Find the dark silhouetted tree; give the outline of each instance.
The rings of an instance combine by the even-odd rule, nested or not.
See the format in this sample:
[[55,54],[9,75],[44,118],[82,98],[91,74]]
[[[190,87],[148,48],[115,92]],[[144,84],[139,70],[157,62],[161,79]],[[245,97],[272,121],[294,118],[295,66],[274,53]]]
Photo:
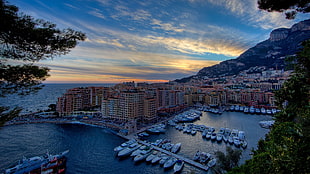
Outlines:
[[267,10],[269,12],[274,12],[272,11],[281,12],[285,12],[287,20],[288,19],[294,19],[297,13],[306,13],[310,12],[310,0],[258,0],[258,7],[263,10]]
[[229,171],[234,167],[238,166],[239,161],[241,158],[242,151],[238,149],[235,149],[235,150],[228,146],[226,148],[226,156],[223,152],[219,151],[218,151],[215,153],[218,160],[217,164],[216,171],[222,173],[222,171]]
[[[243,165],[238,168],[233,169],[233,173],[259,173],[263,174],[276,173],[296,173],[305,174],[310,173],[310,106],[310,41],[306,41],[302,43],[304,49],[297,53],[296,57],[294,57],[295,67],[294,71],[280,90],[276,92],[276,98],[278,105],[282,110],[280,113],[275,116],[275,121],[276,121],[271,130],[266,136],[265,140],[261,140],[259,141],[257,150],[253,151],[253,158],[249,160]],[[285,105],[282,103],[288,103]]]
[[[48,59],[67,54],[73,48],[78,44],[78,41],[82,41],[86,39],[86,37],[84,33],[69,28],[61,30],[57,28],[55,24],[39,19],[34,19],[33,17],[20,13],[18,7],[14,6],[3,0],[0,0],[0,97],[4,97],[10,94],[16,93],[23,95],[35,92],[42,88],[41,84],[49,75],[49,68],[36,66],[34,63],[44,59]],[[7,120],[8,117],[4,118],[4,113],[8,112],[8,108],[0,106],[0,120]],[[19,109],[13,109],[15,115]]]

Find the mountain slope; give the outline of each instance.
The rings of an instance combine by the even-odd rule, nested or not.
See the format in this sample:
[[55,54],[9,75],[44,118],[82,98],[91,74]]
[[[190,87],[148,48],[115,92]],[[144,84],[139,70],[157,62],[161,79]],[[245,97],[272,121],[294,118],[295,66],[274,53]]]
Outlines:
[[305,40],[310,39],[310,19],[298,23],[294,25],[290,28],[281,28],[273,30],[270,35],[270,38],[264,41],[259,43],[255,46],[249,49],[243,53],[235,59],[231,59],[212,66],[201,69],[196,75],[179,80],[175,81],[184,82],[189,81],[192,77],[199,78],[204,76],[211,77],[216,77],[221,76],[238,74],[240,71],[248,69],[254,66],[266,66],[267,68],[276,67],[280,68],[284,67],[284,58],[289,55],[293,55],[299,50],[301,46],[301,42]]

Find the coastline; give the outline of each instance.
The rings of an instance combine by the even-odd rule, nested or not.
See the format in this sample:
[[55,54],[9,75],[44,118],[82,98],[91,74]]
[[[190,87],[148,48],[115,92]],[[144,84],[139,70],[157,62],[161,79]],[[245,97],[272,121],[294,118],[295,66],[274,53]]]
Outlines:
[[[133,138],[137,138],[135,135],[144,131],[152,126],[154,125],[150,125],[143,127],[142,127],[135,132],[132,133],[127,135],[124,135],[118,132],[120,129],[121,128],[120,125],[118,125],[111,123],[105,122],[102,120],[73,120],[60,118],[54,119],[49,118],[47,119],[32,119],[26,118],[22,120],[12,120],[7,122],[2,126],[9,126],[25,124],[42,124],[46,123],[55,124],[79,124],[84,125],[101,128],[109,130],[112,133],[126,140],[132,139]],[[169,119],[169,118],[165,120],[163,121],[165,121]]]

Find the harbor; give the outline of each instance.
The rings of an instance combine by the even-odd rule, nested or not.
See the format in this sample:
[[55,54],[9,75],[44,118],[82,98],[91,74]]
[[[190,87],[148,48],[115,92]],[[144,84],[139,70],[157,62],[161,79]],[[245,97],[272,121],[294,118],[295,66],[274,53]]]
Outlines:
[[[151,146],[153,150],[167,155],[182,161],[191,166],[203,171],[210,171],[210,167],[206,164],[208,163],[202,164],[194,160],[193,157],[196,151],[205,151],[209,154],[213,154],[211,158],[216,159],[215,153],[217,150],[224,151],[228,145],[234,148],[242,150],[242,153],[249,158],[250,151],[252,146],[253,148],[257,142],[252,141],[253,137],[252,136],[253,132],[248,132],[249,129],[243,124],[247,122],[240,122],[241,124],[236,123],[236,126],[233,125],[228,128],[228,124],[224,118],[230,119],[229,117],[236,114],[236,112],[226,112],[221,115],[206,112],[202,112],[201,116],[191,122],[185,123],[174,123],[175,119],[173,118],[166,122],[166,132],[154,133],[153,127],[159,127],[161,130],[161,126],[156,126],[156,125],[142,129],[138,132],[125,136],[120,134],[118,135],[127,140],[136,139],[137,143],[146,146]],[[175,143],[179,141],[187,141],[187,145],[189,145],[188,142],[195,142],[195,150],[191,147],[187,147],[182,145],[181,151],[177,154],[164,149],[158,146],[152,145],[156,140],[163,138],[171,137],[172,136],[177,139],[170,140]],[[240,141],[238,137],[238,143],[242,140],[247,140],[245,147],[240,144],[236,145],[234,141],[230,142],[228,140],[228,135],[224,141],[225,130],[229,130],[233,136],[240,137]],[[223,139],[217,140],[218,136],[213,140],[206,138],[205,130],[209,129],[216,134],[222,135]],[[258,115],[241,114],[241,116],[246,120],[252,117],[257,117]],[[211,122],[210,118],[222,120],[217,123],[219,124],[205,124]],[[260,119],[269,119],[272,117],[260,115]],[[148,128],[152,128],[150,133]],[[258,123],[255,127],[259,127]],[[190,126],[191,130],[187,130]],[[242,163],[245,159],[247,158],[243,158]],[[180,118],[177,115],[176,118]],[[245,133],[247,137],[245,139]],[[246,147],[247,145],[251,148]],[[207,162],[212,160],[209,159]],[[239,130],[238,132],[237,127]],[[249,145],[248,144],[249,139]]]
[[[0,130],[0,138],[7,140],[0,142],[1,149],[0,168],[3,169],[19,160],[24,156],[29,157],[40,154],[48,149],[52,153],[57,153],[69,149],[67,165],[67,174],[80,173],[104,173],[102,172],[119,174],[126,173],[162,173],[171,174],[174,170],[164,170],[162,166],[158,165],[151,165],[145,162],[136,164],[130,159],[121,160],[114,155],[113,149],[126,141],[125,137],[120,138],[104,127],[78,123],[76,122],[62,123],[61,121],[57,124],[52,123],[26,124],[6,126]],[[248,143],[248,147],[242,151],[242,157],[239,164],[250,158],[251,149],[256,147],[258,140],[263,137],[269,130],[260,127],[259,122],[265,120],[272,120],[271,116],[245,114],[237,112],[225,112],[221,115],[204,112],[198,121],[197,119],[193,124],[198,125],[205,125],[214,127],[217,132],[220,127],[225,127],[234,128],[245,132]],[[200,131],[194,135],[182,132],[171,126],[167,126],[164,134],[151,134],[144,139],[148,142],[154,142],[159,139],[170,139],[172,143],[182,143],[181,148],[176,157],[192,160],[197,150],[214,155],[216,151],[225,151],[227,146],[232,146],[225,143],[208,140],[201,137]],[[206,173],[213,174],[213,169],[209,168],[207,172],[186,162],[181,173],[194,173],[199,174]],[[138,135],[133,134],[126,137],[130,139]],[[146,131],[147,127],[144,129],[140,131]]]
[[[134,140],[139,144],[140,144],[150,147],[155,150],[165,154],[169,156],[173,157],[179,160],[181,160],[188,164],[198,168],[202,170],[207,171],[209,170],[209,167],[205,165],[202,165],[202,164],[185,157],[182,156],[175,153],[169,152],[171,151],[164,150],[164,149],[153,145],[147,142],[139,140]],[[125,138],[127,139],[127,137],[123,137]],[[131,140],[129,139],[127,140],[129,141]]]

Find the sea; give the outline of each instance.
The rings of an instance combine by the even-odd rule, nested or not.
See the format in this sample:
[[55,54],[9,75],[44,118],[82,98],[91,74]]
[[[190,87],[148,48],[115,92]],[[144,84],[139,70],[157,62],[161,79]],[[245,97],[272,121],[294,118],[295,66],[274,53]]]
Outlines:
[[[28,158],[34,156],[42,155],[47,152],[54,154],[67,150],[71,151],[67,155],[68,159],[67,164],[67,174],[104,174],[108,173],[115,174],[158,174],[163,173],[168,174],[173,173],[173,169],[165,170],[159,165],[153,165],[145,162],[139,163],[134,163],[130,157],[121,159],[117,157],[113,149],[117,146],[126,141],[122,138],[115,135],[109,129],[80,124],[58,124],[42,123],[38,124],[26,124],[0,127],[0,174],[6,168],[15,164],[24,157]],[[265,137],[269,130],[259,127],[259,121],[272,120],[272,116],[262,115],[253,115],[236,112],[225,112],[220,115],[204,112],[202,117],[193,123],[213,127],[218,131],[220,127],[225,127],[244,131],[248,142],[248,147],[245,149],[240,148],[242,152],[240,164],[251,158],[252,149],[255,149],[259,140]],[[55,104],[57,100],[66,90],[76,87],[97,86],[107,86],[112,84],[46,84],[46,86],[35,95],[23,96],[17,96],[13,95],[1,100],[0,104],[13,107],[20,106],[24,108],[24,113],[47,109],[49,104]],[[171,140],[172,143],[182,143],[181,149],[178,154],[188,158],[192,159],[197,150],[211,153],[215,158],[215,152],[220,151],[225,152],[226,148],[229,144],[213,142],[209,140],[203,139],[200,132],[195,135],[186,134],[181,131],[176,130],[174,127],[168,126],[165,134],[147,136],[147,141],[154,142],[158,139],[166,138]],[[186,163],[181,173],[216,173],[211,169],[206,172],[189,165]]]

